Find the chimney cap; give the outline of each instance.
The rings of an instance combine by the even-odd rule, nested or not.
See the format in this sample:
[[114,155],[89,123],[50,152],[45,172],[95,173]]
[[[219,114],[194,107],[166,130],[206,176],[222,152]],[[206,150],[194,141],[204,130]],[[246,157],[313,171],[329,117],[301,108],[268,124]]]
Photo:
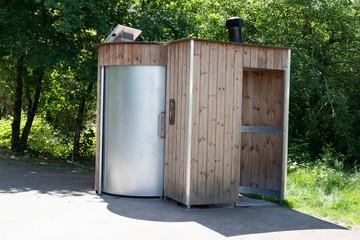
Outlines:
[[230,28],[234,28],[243,27],[243,19],[239,17],[232,17],[228,19],[227,19],[226,23],[226,27],[229,29]]

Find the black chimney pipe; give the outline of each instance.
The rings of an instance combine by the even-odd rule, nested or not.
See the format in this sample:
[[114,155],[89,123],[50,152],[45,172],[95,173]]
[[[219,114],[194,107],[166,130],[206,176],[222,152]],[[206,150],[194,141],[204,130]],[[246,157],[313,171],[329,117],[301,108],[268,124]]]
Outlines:
[[243,23],[243,19],[239,17],[232,17],[226,20],[226,27],[227,27],[229,32],[229,36],[230,42],[236,42],[241,43],[243,42],[242,31]]

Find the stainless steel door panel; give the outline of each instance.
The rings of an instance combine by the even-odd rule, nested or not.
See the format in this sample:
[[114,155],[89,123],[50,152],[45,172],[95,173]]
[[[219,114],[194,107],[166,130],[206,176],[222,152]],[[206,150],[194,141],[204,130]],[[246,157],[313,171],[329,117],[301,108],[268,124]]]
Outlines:
[[135,196],[163,196],[163,190],[164,139],[159,137],[158,133],[159,131],[159,114],[165,111],[165,97],[166,67],[162,66],[110,66],[105,68],[105,94],[104,98],[105,102],[104,110],[103,181],[103,191],[112,194]]

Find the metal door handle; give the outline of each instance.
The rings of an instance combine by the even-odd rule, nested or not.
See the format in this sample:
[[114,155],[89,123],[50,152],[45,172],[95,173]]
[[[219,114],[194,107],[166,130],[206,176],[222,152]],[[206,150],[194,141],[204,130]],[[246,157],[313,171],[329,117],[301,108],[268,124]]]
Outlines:
[[170,125],[174,125],[175,123],[175,99],[170,99],[169,106],[169,123]]
[[160,138],[165,138],[165,123],[166,119],[165,116],[165,112],[163,112],[159,114],[159,133],[158,133]]

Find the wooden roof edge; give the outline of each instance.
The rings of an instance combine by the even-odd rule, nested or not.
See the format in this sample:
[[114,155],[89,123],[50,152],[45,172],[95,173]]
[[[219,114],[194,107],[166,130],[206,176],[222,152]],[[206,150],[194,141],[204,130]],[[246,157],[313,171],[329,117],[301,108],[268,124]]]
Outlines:
[[181,39],[167,42],[166,44],[168,45],[169,44],[180,42],[193,40],[198,41],[204,41],[209,42],[222,43],[238,45],[248,46],[261,47],[272,48],[285,49],[289,49],[294,50],[297,48],[293,47],[273,46],[267,45],[251,44],[245,43],[241,43],[225,41],[213,40],[197,38],[184,38],[186,39]]
[[226,41],[212,40],[196,38],[186,38],[182,39],[165,42],[156,42],[138,41],[134,41],[118,42],[102,43],[96,44],[92,47],[97,48],[102,45],[131,44],[147,44],[160,45],[164,45],[164,46],[176,43],[190,41],[192,40],[197,41],[202,41],[220,43],[232,44],[237,45],[259,47],[271,48],[284,49],[288,49],[295,50],[298,48],[290,47],[275,46],[263,45],[254,44],[242,43],[232,42]]

